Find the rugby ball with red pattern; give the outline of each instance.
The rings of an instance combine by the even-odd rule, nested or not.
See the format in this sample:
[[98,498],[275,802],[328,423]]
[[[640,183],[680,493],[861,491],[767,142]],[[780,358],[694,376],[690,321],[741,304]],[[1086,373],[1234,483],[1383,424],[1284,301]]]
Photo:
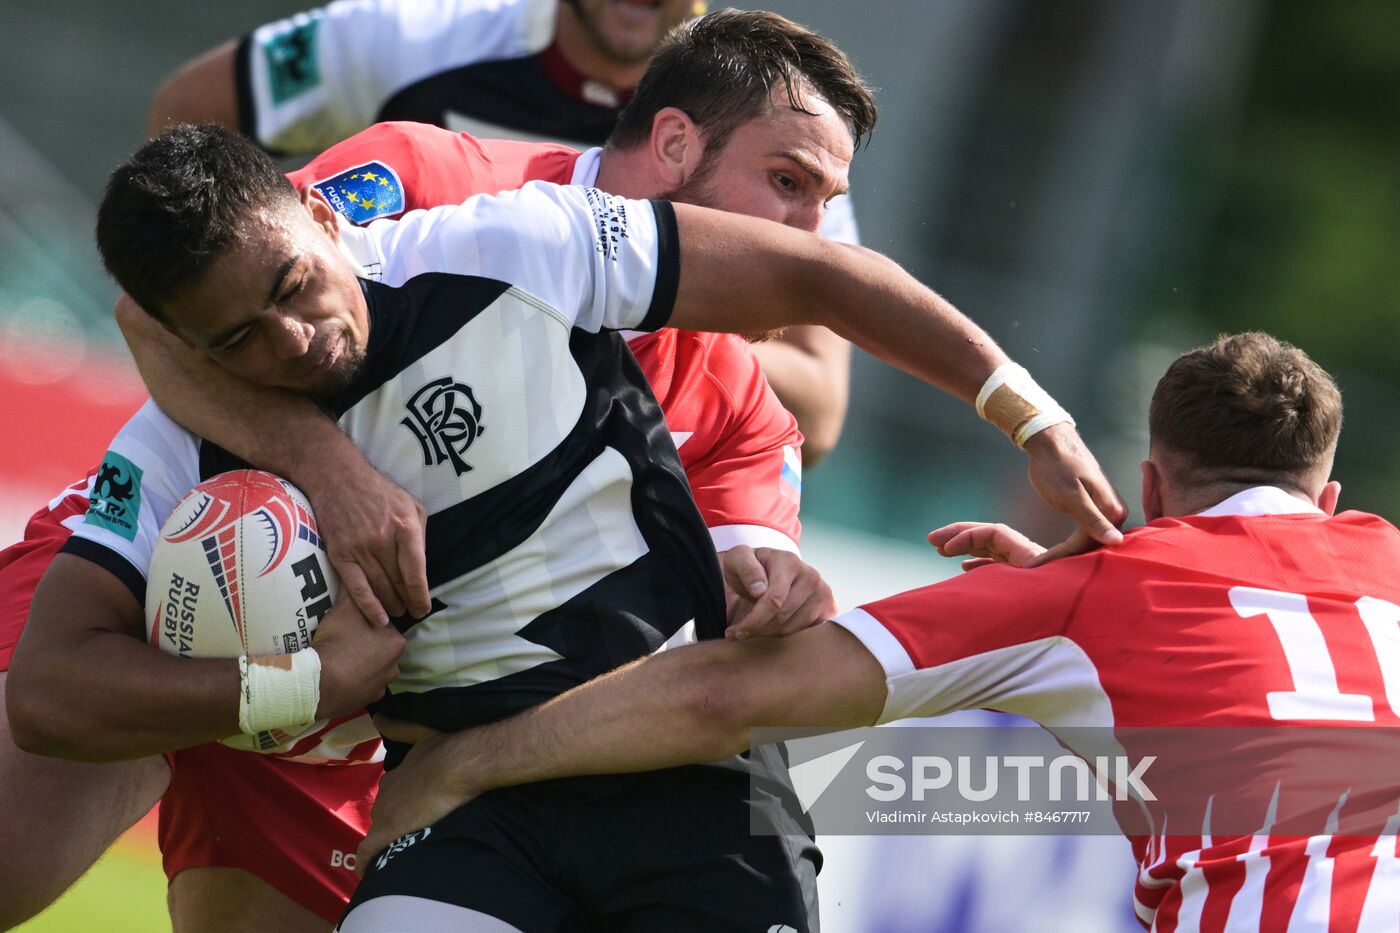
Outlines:
[[[162,650],[181,657],[206,658],[292,653],[309,646],[318,623],[339,593],[339,581],[331,567],[310,506],[303,494],[287,481],[264,471],[240,470],[219,475],[199,484],[176,506],[163,527],[153,553],[146,593],[147,637]],[[272,752],[282,751],[295,736],[277,730],[255,736],[237,736],[224,741],[233,747]]]

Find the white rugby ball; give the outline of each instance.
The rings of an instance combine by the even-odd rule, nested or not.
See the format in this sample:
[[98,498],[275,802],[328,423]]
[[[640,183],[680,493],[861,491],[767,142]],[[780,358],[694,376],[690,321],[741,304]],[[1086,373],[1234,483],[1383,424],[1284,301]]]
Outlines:
[[[153,553],[146,591],[147,638],[169,654],[195,658],[214,658],[292,653],[307,647],[318,624],[339,593],[340,583],[330,564],[308,501],[300,491],[283,479],[264,471],[240,470],[219,475],[199,484],[177,505],[165,523]],[[292,733],[280,730],[232,737],[223,741],[231,747],[269,753],[291,751],[296,739],[324,724],[317,723]]]

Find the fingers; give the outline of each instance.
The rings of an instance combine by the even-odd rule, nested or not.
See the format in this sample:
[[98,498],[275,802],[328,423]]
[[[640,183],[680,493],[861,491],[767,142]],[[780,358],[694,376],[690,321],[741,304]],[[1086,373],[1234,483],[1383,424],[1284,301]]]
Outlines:
[[400,592],[413,616],[422,619],[431,612],[431,600],[426,573],[425,542],[424,531],[422,523],[414,523],[402,530],[397,539],[397,565],[401,578],[403,588]]
[[725,635],[732,639],[741,639],[758,636],[783,636],[814,625],[837,614],[838,608],[830,588],[817,572],[791,552],[760,549],[759,554],[769,575],[769,589],[767,594],[735,617]]
[[[1072,497],[1070,505],[1070,514],[1079,524],[1082,531],[1096,542],[1106,545],[1116,545],[1123,541],[1123,534],[1098,506],[1081,484],[1078,495]],[[1118,504],[1121,509],[1121,500]]]
[[732,625],[726,630],[726,636],[735,639],[742,639],[761,634],[773,634],[767,630],[771,627],[778,629],[788,616],[783,612],[784,604],[788,597],[790,580],[776,580],[771,582],[764,596],[751,604],[746,612],[742,612]]
[[1066,540],[1038,554],[1025,564],[1026,567],[1035,567],[1063,557],[1087,552],[1100,546],[1099,542],[1090,536],[1084,529],[1080,528],[1075,530]]
[[721,565],[726,583],[737,596],[751,600],[757,600],[767,592],[769,584],[768,573],[758,558],[753,548],[745,545],[739,545],[723,552],[721,556]]
[[933,546],[944,556],[953,556],[966,552],[948,550],[947,545],[953,539],[961,535],[967,530],[981,526],[986,523],[966,521],[949,524],[928,533],[928,541]]
[[383,626],[389,624],[389,615],[378,599],[366,576],[357,564],[349,563],[342,566],[337,565],[336,569],[340,575],[342,585],[362,614],[374,624]]
[[962,563],[963,570],[970,570],[994,562],[1020,567],[1028,566],[1044,549],[1021,533],[1003,524],[989,523],[963,522],[941,528],[930,533],[929,538],[943,556],[969,555],[972,559]]

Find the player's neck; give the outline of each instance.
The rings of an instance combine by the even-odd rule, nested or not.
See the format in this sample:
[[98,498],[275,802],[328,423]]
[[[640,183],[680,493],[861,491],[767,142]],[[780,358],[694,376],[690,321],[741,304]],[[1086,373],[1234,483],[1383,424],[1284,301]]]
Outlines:
[[628,149],[618,149],[607,145],[601,156],[595,187],[617,196],[635,199],[661,198],[667,190],[662,180],[657,177],[643,146],[638,146]]
[[588,78],[601,83],[619,92],[631,92],[639,83],[649,64],[646,60],[638,62],[621,62],[607,56],[591,41],[578,19],[577,14],[569,4],[561,3],[557,14],[555,43],[560,53],[571,66]]
[[1165,501],[1167,515],[1184,516],[1198,514],[1214,507],[1236,495],[1249,489],[1264,486],[1269,486],[1279,489],[1305,503],[1316,505],[1316,498],[1310,496],[1301,488],[1276,481],[1260,481],[1222,482],[1179,490]]

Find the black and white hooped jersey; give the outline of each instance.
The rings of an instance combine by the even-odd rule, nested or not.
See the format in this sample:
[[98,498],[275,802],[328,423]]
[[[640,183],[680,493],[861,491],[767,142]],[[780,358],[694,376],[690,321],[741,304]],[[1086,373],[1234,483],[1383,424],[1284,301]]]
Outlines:
[[[628,97],[579,73],[560,53],[554,41],[557,0],[339,0],[324,7],[260,26],[242,39],[237,49],[235,71],[240,130],[272,152],[291,154],[317,153],[377,122],[396,120],[433,124],[484,139],[508,139],[562,143],[581,150],[605,143]],[[826,207],[821,234],[841,242],[859,242],[851,199],[841,195]]]
[[[460,728],[518,711],[668,644],[721,635],[725,623],[722,584],[713,544],[693,501],[664,418],[626,342],[612,329],[653,329],[666,323],[675,296],[680,265],[673,212],[667,202],[625,201],[591,189],[533,183],[520,190],[341,230],[341,248],[360,268],[372,323],[365,366],[353,384],[330,404],[341,425],[373,462],[428,509],[427,569],[434,610],[425,620],[399,620],[409,645],[383,711],[443,728]],[[116,440],[105,461],[136,483],[120,515],[98,508],[64,548],[107,566],[143,598],[145,573],[160,525],[178,500],[201,479],[246,464],[178,427],[149,403]]]

